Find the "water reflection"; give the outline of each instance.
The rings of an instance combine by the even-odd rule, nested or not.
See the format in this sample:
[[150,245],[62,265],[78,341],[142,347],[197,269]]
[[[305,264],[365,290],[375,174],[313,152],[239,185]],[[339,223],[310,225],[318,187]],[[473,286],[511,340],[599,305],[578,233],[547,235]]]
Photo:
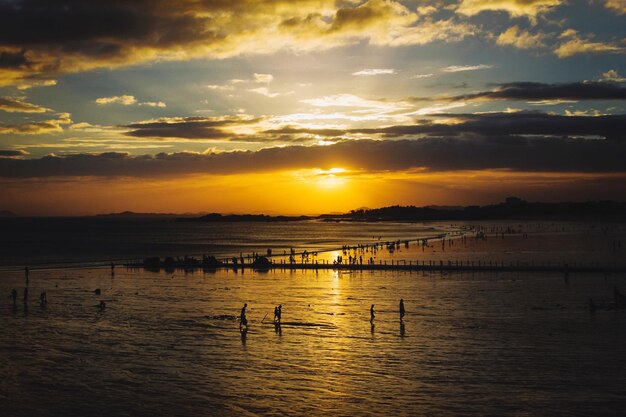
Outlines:
[[247,338],[247,332],[248,332],[247,328],[244,328],[240,330],[241,337],[241,341],[242,345],[245,349],[246,346]]

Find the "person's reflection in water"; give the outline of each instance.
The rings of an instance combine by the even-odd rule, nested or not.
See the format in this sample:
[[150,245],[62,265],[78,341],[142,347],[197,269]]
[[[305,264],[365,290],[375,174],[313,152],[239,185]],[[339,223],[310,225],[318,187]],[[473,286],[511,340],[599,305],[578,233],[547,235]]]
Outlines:
[[405,337],[405,325],[404,321],[400,321],[400,337],[403,338]]
[[245,349],[246,345],[247,337],[247,328],[244,328],[240,330],[241,337],[241,341],[242,345]]
[[277,323],[274,323],[275,328],[275,332],[278,336],[282,336],[282,328],[280,322],[275,322]]

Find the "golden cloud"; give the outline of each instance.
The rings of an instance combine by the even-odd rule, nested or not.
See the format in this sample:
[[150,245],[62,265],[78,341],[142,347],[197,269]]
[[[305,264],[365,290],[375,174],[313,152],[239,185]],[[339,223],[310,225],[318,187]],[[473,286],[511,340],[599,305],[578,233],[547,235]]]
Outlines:
[[24,101],[20,98],[14,98],[6,97],[4,98],[0,98],[0,110],[7,112],[16,113],[43,113],[50,110],[44,107]]
[[499,45],[509,45],[521,49],[542,48],[547,46],[544,42],[546,35],[539,33],[534,35],[526,31],[521,29],[517,26],[512,26],[498,36],[496,43]]
[[622,14],[626,14],[626,1],[624,0],[606,0],[605,3],[605,7],[614,11],[621,15]]
[[563,3],[563,0],[462,0],[457,9],[458,13],[466,15],[474,15],[486,11],[504,11],[515,17],[520,16],[526,16],[532,19],[538,15],[546,12]]
[[364,41],[379,45],[398,46],[441,41],[457,41],[477,32],[476,27],[451,20],[421,20],[419,15],[395,0],[369,0],[364,2],[324,0],[264,0],[210,1],[182,0],[174,2],[163,0],[139,0],[131,2],[115,2],[97,0],[81,3],[79,7],[59,7],[57,3],[44,0],[33,0],[16,9],[9,3],[0,3],[0,25],[13,36],[0,39],[0,85],[18,85],[24,88],[49,83],[57,75],[101,68],[113,68],[155,60],[185,60],[195,58],[225,58],[242,55],[271,53],[281,50],[306,51],[326,49]]
[[581,37],[576,31],[570,29],[563,32],[559,37],[566,40],[553,52],[560,58],[567,58],[577,54],[600,53],[609,53],[622,54],[626,52],[626,48],[615,43],[594,42],[594,41]]
[[36,135],[63,132],[63,125],[67,125],[72,123],[69,113],[60,113],[57,119],[48,120],[36,122],[32,122],[20,124],[0,124],[0,134]]

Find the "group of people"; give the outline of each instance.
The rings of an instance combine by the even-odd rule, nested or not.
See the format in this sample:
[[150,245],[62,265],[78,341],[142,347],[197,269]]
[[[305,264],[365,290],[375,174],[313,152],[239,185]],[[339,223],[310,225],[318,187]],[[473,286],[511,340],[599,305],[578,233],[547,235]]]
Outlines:
[[[400,298],[399,307],[399,311],[400,319],[402,322],[405,315],[405,311],[404,300]],[[373,326],[373,322],[375,318],[375,315],[374,304],[372,304],[370,310],[370,322]]]
[[[241,310],[240,319],[240,330],[247,329],[247,325],[248,323],[246,313],[247,303],[245,303]],[[282,309],[282,304],[274,307],[274,314],[273,323],[278,325],[281,323]],[[400,319],[402,322],[405,315],[405,311],[404,300],[400,298],[399,307],[399,311]],[[375,318],[374,304],[372,304],[370,310],[370,322],[372,325]]]
[[[39,297],[39,302],[41,307],[45,307],[47,304],[47,296],[46,291],[42,291]],[[13,307],[17,307],[17,289],[13,288],[10,295],[9,296],[12,300]],[[27,307],[28,303],[28,294],[29,292],[28,287],[25,287],[23,293],[23,299],[24,307]]]

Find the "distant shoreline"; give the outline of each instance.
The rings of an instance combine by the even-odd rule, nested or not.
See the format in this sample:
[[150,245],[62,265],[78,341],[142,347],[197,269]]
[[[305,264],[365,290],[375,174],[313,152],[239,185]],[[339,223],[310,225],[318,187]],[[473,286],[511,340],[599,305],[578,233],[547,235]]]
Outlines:
[[[626,202],[608,201],[566,202],[549,203],[539,202],[528,202],[515,197],[509,197],[503,203],[481,206],[401,206],[397,205],[373,209],[359,209],[344,213],[336,213],[316,215],[289,215],[201,213],[197,214],[155,213],[140,213],[128,211],[117,213],[100,214],[88,216],[49,216],[58,218],[140,219],[161,219],[182,222],[231,223],[251,222],[274,223],[318,220],[326,222],[416,222],[439,221],[487,221],[491,220],[526,221],[626,221]],[[0,219],[22,219],[31,217],[11,213],[5,216],[0,215]],[[47,216],[34,216],[31,218],[46,218]]]

